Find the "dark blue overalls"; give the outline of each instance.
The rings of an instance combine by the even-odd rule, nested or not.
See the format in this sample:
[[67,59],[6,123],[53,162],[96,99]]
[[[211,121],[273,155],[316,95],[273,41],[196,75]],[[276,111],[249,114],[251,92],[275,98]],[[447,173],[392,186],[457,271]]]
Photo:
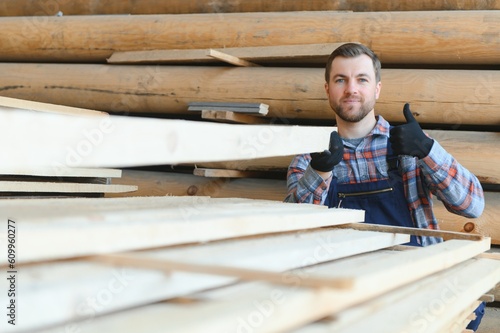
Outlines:
[[[337,184],[335,177],[332,181],[324,204],[331,208],[335,207],[358,209],[365,210],[365,222],[367,223],[408,227],[415,227],[409,211],[404,192],[404,184],[398,170],[398,157],[393,155],[391,146],[388,140],[387,149],[387,155],[388,173],[389,179],[371,182],[348,184]],[[417,241],[416,237],[412,235],[409,242],[405,245],[421,246]]]
[[[335,179],[332,180],[325,203],[329,208],[337,207],[344,208],[361,209],[365,210],[365,223],[388,225],[407,227],[415,227],[409,211],[408,206],[404,192],[404,184],[398,170],[398,157],[393,155],[391,146],[389,140],[387,143],[387,155],[388,173],[389,179],[372,182],[348,184],[337,184]],[[467,328],[476,331],[484,314],[485,303],[483,302],[475,311],[476,319],[470,322]],[[412,235],[409,242],[404,245],[421,246],[417,241],[416,237]]]

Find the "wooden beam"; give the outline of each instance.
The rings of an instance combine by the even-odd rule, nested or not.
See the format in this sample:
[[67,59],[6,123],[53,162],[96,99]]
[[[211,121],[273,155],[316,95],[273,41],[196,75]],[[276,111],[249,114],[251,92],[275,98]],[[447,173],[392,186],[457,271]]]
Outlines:
[[[163,49],[245,47],[272,45],[290,45],[356,41],[370,46],[379,54],[384,63],[425,64],[461,64],[494,65],[498,63],[497,51],[500,41],[495,36],[499,11],[484,11],[371,12],[300,11],[288,12],[208,14],[150,15],[111,15],[44,17],[43,29],[39,29],[36,21],[9,17],[0,19],[0,43],[3,47],[0,61],[37,62],[103,62],[116,51],[130,51]],[[427,22],[433,22],[433,30],[427,29]],[[123,34],[123,30],[136,32],[133,34]],[[56,36],[52,35],[54,31],[62,32]],[[189,44],[185,41],[189,35]],[[411,35],[406,32],[413,31]]]
[[[268,64],[285,63],[289,64],[294,63],[319,64],[324,65],[331,52],[344,43],[324,43],[322,44],[282,45],[276,45],[252,47],[230,47],[217,49],[213,49],[247,61],[260,62]],[[216,60],[207,56],[207,49],[179,49],[175,50],[160,50],[140,51],[114,52],[111,57],[107,59],[107,63],[120,64],[145,64],[149,63],[174,64],[188,64],[212,63]]]
[[215,2],[211,0],[171,0],[167,3],[156,0],[142,0],[140,6],[133,0],[114,1],[110,0],[74,0],[70,2],[63,0],[56,0],[46,3],[35,0],[5,0],[0,3],[0,16],[54,16],[60,11],[66,15],[76,15],[135,14],[175,14],[208,13],[263,12],[304,11],[346,10],[357,11],[410,11],[439,10],[491,10],[500,9],[500,4],[496,1],[454,0],[443,2],[438,2],[431,0],[425,0],[417,2],[410,0],[372,1],[366,0],[357,0],[345,2],[317,0],[301,1],[291,0],[271,1],[251,0],[232,2]]
[[[47,167],[58,165],[73,167],[125,167],[146,165],[190,163],[242,159],[250,159],[259,157],[280,156],[311,151],[322,151],[328,147],[330,133],[334,128],[325,128],[314,131],[315,135],[304,136],[311,131],[308,127],[267,125],[240,125],[176,120],[111,116],[105,118],[95,117],[68,117],[59,115],[24,112],[10,112],[0,109],[0,139],[10,142],[15,142],[15,145],[4,145],[0,147],[0,155],[10,157],[2,162],[5,166],[14,167],[27,165]],[[290,140],[295,141],[292,146]]]
[[[323,68],[237,67],[231,68],[216,66],[150,66],[0,63],[0,87],[4,96],[28,99],[63,105],[121,113],[125,112],[169,114],[187,114],[189,102],[241,102],[258,103],[265,100],[269,107],[268,117],[271,123],[285,123],[291,119],[295,121],[302,119],[327,120],[332,123],[334,118],[324,90],[324,72]],[[492,70],[440,70],[382,69],[383,90],[375,111],[391,122],[404,122],[402,110],[404,103],[410,102],[416,119],[423,124],[429,123],[455,125],[500,125],[500,95],[493,93],[500,90],[500,72]]]
[[236,66],[247,67],[259,67],[260,65],[251,62],[234,56],[214,49],[210,49],[209,48],[208,53],[209,56],[219,60]]
[[261,117],[257,117],[252,115],[247,114],[243,114],[230,111],[222,111],[206,110],[202,110],[201,116],[203,120],[204,119],[211,120],[228,123],[253,124],[269,124],[269,120]]

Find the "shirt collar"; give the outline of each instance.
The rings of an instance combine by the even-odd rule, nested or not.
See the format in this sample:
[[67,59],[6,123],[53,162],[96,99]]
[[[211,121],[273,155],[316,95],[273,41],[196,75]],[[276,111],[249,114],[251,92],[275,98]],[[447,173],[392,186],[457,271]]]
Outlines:
[[368,136],[377,135],[382,135],[388,137],[389,137],[390,124],[380,115],[378,115],[377,117],[376,115],[377,121],[377,122],[375,126],[372,131],[368,134]]

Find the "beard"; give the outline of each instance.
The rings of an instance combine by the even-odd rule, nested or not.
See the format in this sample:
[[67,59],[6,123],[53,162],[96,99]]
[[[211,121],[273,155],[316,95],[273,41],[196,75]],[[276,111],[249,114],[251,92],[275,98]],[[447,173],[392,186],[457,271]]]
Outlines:
[[365,118],[367,114],[369,114],[375,105],[375,99],[371,99],[367,101],[360,100],[361,103],[359,107],[354,105],[349,105],[351,106],[344,107],[340,104],[334,103],[331,106],[333,110],[339,118],[346,122],[356,123],[360,121]]

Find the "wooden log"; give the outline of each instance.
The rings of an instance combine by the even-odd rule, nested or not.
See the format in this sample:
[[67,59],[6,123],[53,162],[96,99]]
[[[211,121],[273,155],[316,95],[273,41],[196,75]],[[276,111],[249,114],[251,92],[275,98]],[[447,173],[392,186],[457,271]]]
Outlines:
[[[268,116],[273,124],[279,120],[298,119],[333,120],[333,112],[328,104],[324,88],[324,70],[317,68],[267,68],[180,66],[143,66],[55,64],[23,64],[1,63],[0,91],[1,95],[57,104],[122,113],[135,112],[182,114],[187,112],[189,102],[241,102],[260,103],[265,100],[269,107]],[[383,88],[375,110],[390,121],[404,122],[402,110],[403,104],[410,101],[416,119],[421,123],[450,124],[458,126],[467,124],[478,125],[500,125],[500,96],[495,92],[500,91],[500,72],[488,70],[428,70],[384,69],[382,73]]]
[[[11,112],[0,109],[0,140],[15,142],[15,145],[0,145],[0,156],[9,156],[1,163],[13,167],[28,165],[47,167],[53,166],[86,167],[125,167],[129,166],[207,162],[261,157],[280,156],[311,151],[322,151],[328,147],[330,133],[333,128],[325,128],[314,130],[315,135],[305,135],[311,130],[301,126],[241,125],[177,120],[111,116],[105,117],[77,117],[42,113],[22,112]],[[296,143],[290,145],[291,140]]]
[[[227,198],[236,197],[252,199],[261,199],[268,200],[283,201],[286,196],[287,190],[285,180],[242,178],[230,179],[232,178],[208,178],[195,176],[191,174],[164,172],[158,172],[131,170],[124,170],[121,178],[112,180],[114,184],[130,184],[137,185],[138,189],[133,195],[142,197],[149,196],[209,196],[215,198]],[[105,194],[109,198],[126,197],[126,194]]]
[[42,2],[35,0],[5,0],[0,3],[0,16],[14,16],[55,15],[60,11],[67,15],[92,15],[115,14],[174,14],[252,12],[301,11],[347,10],[358,11],[412,11],[435,10],[489,10],[500,9],[500,3],[495,0],[491,1],[471,0],[451,0],[443,1],[423,0],[418,2],[411,0],[393,0],[389,1],[369,0],[339,1],[312,0],[306,1],[287,0],[275,1],[256,0],[236,1],[190,0],[171,0],[167,2],[159,0],[141,0],[140,4],[133,0],[55,0]]
[[240,13],[218,14],[140,15],[125,16],[111,15],[18,18],[8,17],[0,18],[0,43],[2,50],[0,61],[22,61],[45,62],[61,61],[80,62],[103,62],[116,51],[133,51],[163,49],[190,49],[305,44],[334,43],[349,41],[357,41],[372,47],[381,57],[383,63],[426,64],[475,64],[479,65],[498,64],[498,51],[500,43],[498,36],[499,11],[491,11],[367,12],[301,11],[300,12]]
[[238,113],[231,111],[222,111],[206,110],[202,110],[201,116],[203,120],[204,119],[212,120],[222,122],[230,123],[251,124],[268,124],[270,120],[267,120],[261,117],[257,117],[252,115]]
[[492,238],[492,244],[500,244],[500,226],[497,221],[500,214],[500,193],[496,192],[485,192],[485,209],[483,213],[479,218],[473,219],[467,218],[454,214],[450,214],[440,202],[436,200],[434,206],[434,210],[437,218],[442,229],[446,230],[479,234]]

